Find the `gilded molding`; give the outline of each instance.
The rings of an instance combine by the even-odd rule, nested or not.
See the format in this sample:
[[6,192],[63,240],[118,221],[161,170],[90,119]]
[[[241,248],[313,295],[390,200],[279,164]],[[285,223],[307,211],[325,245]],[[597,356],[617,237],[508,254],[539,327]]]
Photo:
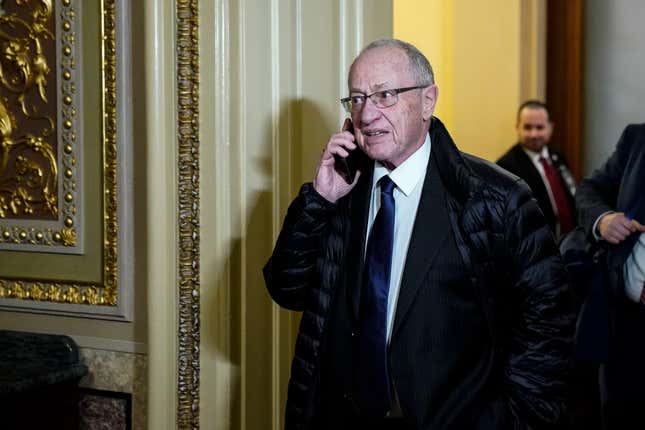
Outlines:
[[117,250],[118,234],[117,201],[117,109],[116,69],[115,0],[102,0],[101,4],[102,20],[102,85],[103,93],[102,110],[104,119],[103,128],[103,171],[104,229],[103,233],[104,239],[104,282],[106,301],[112,305],[117,305]]
[[[101,70],[103,132],[102,136],[103,154],[103,283],[57,280],[0,278],[0,299],[15,299],[84,305],[95,305],[113,307],[118,306],[118,282],[117,251],[118,247],[117,196],[117,173],[116,42],[115,25],[116,21],[115,0],[100,0],[102,55]],[[76,125],[78,117],[75,105],[77,88],[74,49],[77,14],[74,9],[72,0],[60,0],[61,58],[60,62],[62,127],[60,133],[61,138],[63,198],[67,205],[63,209],[63,226],[60,230],[19,227],[8,229],[1,225],[0,244],[4,241],[15,241],[14,234],[24,243],[70,245],[76,243],[75,218],[79,216],[76,202],[81,198],[76,196],[77,183],[76,174],[80,173]]]
[[5,299],[15,299],[54,302],[72,304],[95,305],[111,305],[107,301],[108,298],[101,287],[90,283],[67,283],[63,282],[0,278],[0,298]]
[[[66,1],[60,7],[60,26],[57,32],[52,0],[41,0],[36,2],[17,2],[10,8],[0,10],[0,86],[3,95],[0,99],[0,236],[0,249],[12,249],[54,252],[76,252],[78,243],[77,230],[80,214],[77,187],[76,166],[79,161],[75,144],[77,133],[77,115],[75,91],[77,76],[75,64],[75,13],[71,3]],[[58,91],[56,76],[50,76],[52,68],[61,72]]]
[[65,219],[65,227],[73,231],[74,238],[76,238],[76,227],[78,223],[80,200],[77,183],[81,173],[79,169],[79,157],[80,149],[77,143],[78,137],[78,113],[77,109],[78,97],[78,69],[76,65],[76,41],[77,15],[70,1],[64,1],[60,13],[59,27],[60,41],[60,82],[60,108],[59,129],[60,143],[59,154],[61,154],[62,166],[60,176],[63,187],[63,206],[62,215]]
[[199,384],[200,306],[200,226],[199,222],[200,210],[199,188],[200,184],[199,135],[199,19],[198,0],[176,0],[177,103],[178,119],[177,125],[178,141],[178,226],[179,233],[178,252],[179,289],[178,366],[178,404],[177,423],[179,429],[199,429]]

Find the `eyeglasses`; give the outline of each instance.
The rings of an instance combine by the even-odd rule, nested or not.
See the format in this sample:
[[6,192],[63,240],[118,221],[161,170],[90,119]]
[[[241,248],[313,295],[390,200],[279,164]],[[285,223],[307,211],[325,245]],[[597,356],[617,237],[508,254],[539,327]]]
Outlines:
[[349,97],[343,98],[340,101],[347,113],[357,112],[364,106],[366,99],[370,99],[377,108],[386,108],[392,106],[398,102],[398,94],[415,89],[423,89],[431,85],[426,85],[407,87],[377,91],[368,95],[362,94],[350,95]]

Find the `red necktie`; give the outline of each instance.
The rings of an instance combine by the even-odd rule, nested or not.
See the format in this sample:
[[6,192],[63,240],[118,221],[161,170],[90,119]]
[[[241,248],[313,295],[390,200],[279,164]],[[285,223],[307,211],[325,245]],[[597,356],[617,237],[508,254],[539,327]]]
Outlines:
[[560,178],[553,166],[543,157],[540,157],[539,160],[544,169],[556,206],[561,231],[560,234],[562,236],[569,232],[573,227],[573,219],[571,211],[564,187]]

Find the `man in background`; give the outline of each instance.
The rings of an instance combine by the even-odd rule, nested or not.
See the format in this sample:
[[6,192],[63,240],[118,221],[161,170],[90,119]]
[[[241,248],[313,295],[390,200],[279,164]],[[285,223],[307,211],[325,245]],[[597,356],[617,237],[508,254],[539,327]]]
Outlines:
[[[546,104],[537,100],[526,100],[518,109],[516,123],[518,142],[498,160],[497,164],[521,178],[529,185],[557,240],[561,240],[565,235],[575,227],[575,182],[570,172],[566,161],[562,154],[549,147],[554,126]],[[594,430],[600,421],[598,384],[597,379],[597,368],[577,361],[573,365],[569,389],[569,406],[572,416],[572,430],[582,429]],[[587,293],[575,289],[576,309],[579,309]]]
[[560,239],[575,226],[574,202],[575,182],[570,172],[566,161],[562,155],[548,147],[553,130],[553,125],[546,105],[542,102],[535,100],[528,100],[519,107],[517,115],[516,127],[519,141],[497,161],[497,164],[524,180],[531,189],[556,238]]
[[633,124],[626,127],[613,153],[603,166],[581,182],[576,198],[579,221],[592,241],[599,241],[606,249],[606,260],[599,262],[607,265],[610,326],[609,351],[607,361],[601,366],[601,387],[605,429],[635,429],[645,428],[645,419],[641,411],[645,403],[645,318],[645,201],[645,124]]

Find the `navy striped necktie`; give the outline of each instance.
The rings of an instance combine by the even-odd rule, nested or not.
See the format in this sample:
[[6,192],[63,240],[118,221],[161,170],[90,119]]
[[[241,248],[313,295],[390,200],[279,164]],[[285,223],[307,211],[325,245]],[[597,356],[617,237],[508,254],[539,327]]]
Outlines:
[[381,192],[381,204],[370,232],[366,250],[360,308],[360,330],[358,340],[357,392],[358,402],[362,415],[373,417],[383,417],[389,411],[391,403],[390,390],[390,381],[387,362],[387,308],[390,278],[395,216],[395,204],[393,193],[395,185],[387,175],[379,181]]

